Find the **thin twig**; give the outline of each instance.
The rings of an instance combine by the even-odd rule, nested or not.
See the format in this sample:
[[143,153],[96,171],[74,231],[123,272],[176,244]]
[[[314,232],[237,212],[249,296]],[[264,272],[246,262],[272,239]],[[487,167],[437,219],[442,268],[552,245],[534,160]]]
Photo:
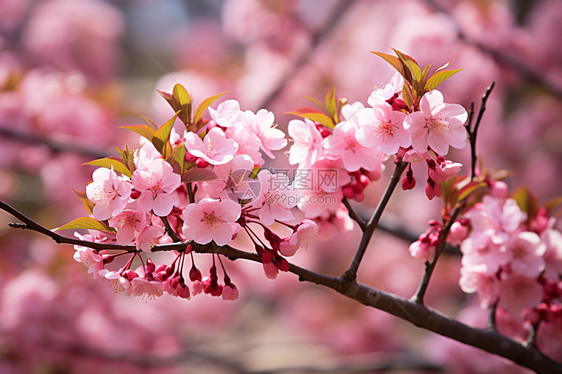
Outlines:
[[473,105],[471,108],[471,113],[469,125],[468,130],[471,149],[471,177],[473,181],[476,176],[476,163],[477,159],[476,152],[476,143],[477,133],[484,113],[486,109],[486,104],[489,97],[495,85],[495,82],[492,83],[486,90],[482,97],[480,106],[479,110],[474,127],[475,128],[471,128],[472,123]]
[[358,216],[346,197],[345,196],[342,200],[342,201],[345,207],[347,208],[349,216],[357,223],[363,232],[367,229],[367,225],[364,219]]
[[168,217],[160,217],[166,229],[166,231],[173,241],[177,243],[178,242],[182,242],[182,241],[178,236],[174,230],[171,226],[167,218]]
[[425,267],[425,271],[417,291],[413,299],[416,303],[423,304],[425,295],[432,275],[438,260],[445,247],[447,243],[446,240],[453,224],[456,219],[462,210],[462,205],[458,206],[454,209],[447,222],[439,234],[439,243],[435,249],[435,254],[433,260],[430,262],[426,262]]
[[400,180],[400,178],[408,163],[399,160],[396,164],[394,172],[383,196],[367,225],[366,229],[364,230],[362,238],[354,259],[349,268],[344,274],[343,279],[349,282],[353,282],[356,278],[357,272],[370,240],[378,225],[378,223],[388,202]]

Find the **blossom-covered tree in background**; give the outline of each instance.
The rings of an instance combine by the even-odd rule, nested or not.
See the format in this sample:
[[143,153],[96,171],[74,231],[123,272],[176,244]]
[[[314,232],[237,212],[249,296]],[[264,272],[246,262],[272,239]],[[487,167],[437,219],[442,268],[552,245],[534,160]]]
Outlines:
[[[558,65],[545,28],[561,11],[556,2],[542,1],[529,8],[509,10],[501,1],[476,5],[462,0],[443,8],[432,2],[407,1],[390,9],[386,2],[334,2],[320,9],[311,1],[280,2],[226,1],[222,12],[225,34],[212,18],[193,23],[187,35],[176,29],[170,38],[179,71],[166,74],[152,112],[135,109],[128,90],[131,76],[119,82],[115,71],[116,41],[123,28],[120,10],[104,1],[5,2],[9,15],[2,22],[2,93],[0,100],[5,171],[2,180],[2,206],[29,227],[75,247],[74,259],[88,266],[89,278],[70,259],[71,248],[54,248],[51,241],[35,234],[5,230],[1,328],[6,337],[2,369],[10,372],[51,371],[68,366],[72,372],[99,370],[138,371],[147,366],[163,372],[188,371],[247,372],[315,367],[327,357],[318,347],[339,355],[326,366],[339,372],[401,365],[420,372],[448,367],[466,372],[513,372],[520,369],[490,354],[434,337],[412,337],[413,329],[400,326],[398,319],[355,302],[379,308],[417,325],[492,352],[539,371],[559,370],[549,359],[559,358],[561,237],[556,221],[556,150],[560,86]],[[67,239],[36,224],[70,222],[63,228],[89,228]],[[153,118],[138,126],[135,118],[118,121],[137,135],[124,140],[127,130],[111,128],[118,118],[133,112]],[[397,46],[397,56],[377,53],[399,71],[394,75],[366,51],[388,49]],[[484,330],[475,330],[431,311],[442,310]],[[94,13],[111,21],[103,31],[88,23]],[[296,349],[280,352],[274,340],[287,338]],[[475,109],[470,103],[478,100],[492,80],[496,86]],[[457,70],[439,69],[447,60],[464,71],[441,83]],[[540,203],[527,189],[511,189],[526,182],[542,196]],[[298,279],[327,286],[357,301],[350,300]],[[48,194],[43,196],[34,189],[39,174]],[[80,49],[97,50],[95,65]],[[122,5],[122,10],[133,13],[146,5]],[[40,27],[68,32],[34,34]],[[225,332],[238,340],[237,347],[229,347]],[[514,168],[506,184],[507,175],[492,168]],[[33,215],[35,221],[22,216],[9,205]],[[79,218],[82,204],[91,217]],[[372,361],[352,355],[369,352]],[[261,263],[232,262],[237,257]],[[423,340],[430,340],[425,351],[418,348]],[[146,298],[121,297],[112,291]],[[463,296],[462,292],[479,294],[476,299]],[[482,37],[493,29],[494,38]],[[253,357],[267,355],[267,362]]]

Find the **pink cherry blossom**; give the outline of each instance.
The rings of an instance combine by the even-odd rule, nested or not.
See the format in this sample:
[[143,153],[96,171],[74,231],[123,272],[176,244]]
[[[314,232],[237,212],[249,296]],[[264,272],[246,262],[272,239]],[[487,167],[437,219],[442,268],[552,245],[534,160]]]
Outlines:
[[257,212],[261,222],[266,225],[272,225],[276,220],[283,222],[289,221],[294,218],[291,209],[297,205],[298,198],[298,194],[290,183],[289,177],[285,174],[277,173],[273,174],[264,168],[258,175],[258,179],[260,182],[260,195],[252,202],[250,206],[258,208]]
[[276,128],[274,124],[274,114],[266,109],[261,109],[256,113],[249,111],[245,111],[243,114],[243,122],[246,129],[254,134],[259,140],[259,148],[272,159],[274,156],[271,152],[271,150],[279,150],[286,146],[287,142],[284,132]]
[[265,162],[260,151],[260,146],[261,142],[257,135],[247,129],[246,128],[243,122],[239,122],[226,129],[226,134],[238,144],[238,149],[236,155],[248,155],[253,161],[254,165],[262,166]]
[[318,161],[323,155],[323,148],[322,150],[323,139],[320,133],[312,121],[307,119],[301,120],[296,119],[290,121],[288,125],[288,133],[294,142],[289,151],[289,163],[293,165],[298,164],[300,168],[306,168]]
[[141,193],[140,197],[137,200],[138,207],[146,211],[152,210],[157,216],[167,216],[172,210],[173,206],[178,204],[178,199],[174,192],[179,186],[181,182],[181,177],[174,173],[170,164],[161,159],[154,159],[146,165],[142,165],[132,174],[132,182],[135,189]]
[[443,96],[438,90],[434,90],[425,94],[420,101],[420,107],[421,111],[409,114],[404,120],[404,126],[411,136],[413,149],[418,152],[425,152],[428,146],[440,155],[444,155],[448,153],[449,146],[459,149],[465,147],[467,135],[466,130],[463,126],[468,116],[466,111],[460,104],[449,104],[443,103]]
[[474,268],[468,269],[464,267],[461,270],[461,277],[459,281],[459,285],[462,290],[467,293],[473,293],[477,292],[479,297],[481,307],[488,308],[496,302],[499,294],[499,281],[495,275],[489,275],[484,272],[480,272],[478,268]]
[[429,242],[418,240],[414,242],[409,246],[409,252],[412,257],[425,261],[430,261],[433,259],[435,252],[435,246],[432,246]]
[[333,133],[328,137],[326,146],[328,157],[335,158],[341,158],[345,169],[350,172],[358,171],[359,169],[363,168],[369,171],[373,171],[381,168],[383,157],[381,152],[375,149],[361,145],[357,140],[355,135],[359,127],[357,123],[349,120],[340,123],[335,127]]
[[185,220],[183,225],[182,232],[184,236],[187,240],[192,240],[200,244],[207,244],[214,240],[217,245],[225,245],[231,240],[233,235],[236,231],[237,221],[241,213],[241,209],[240,205],[230,200],[226,200],[222,201],[208,198],[204,198],[197,203],[189,204],[184,211],[184,216]]
[[151,252],[151,246],[158,244],[158,239],[164,235],[164,229],[161,227],[156,225],[152,225],[146,227],[141,231],[136,240],[136,248],[141,251],[147,252]]
[[411,140],[410,135],[404,128],[403,121],[406,116],[403,112],[393,110],[391,105],[384,102],[372,108],[364,108],[357,113],[358,118],[359,128],[356,134],[357,141],[362,145],[368,147],[379,146],[382,152],[388,155],[396,154],[400,147],[407,148],[411,145]]
[[500,296],[498,306],[508,311],[511,315],[517,317],[526,308],[530,308],[535,306],[541,302],[543,298],[543,286],[535,279],[523,276],[524,275],[512,275],[504,279],[500,283]]
[[109,220],[110,227],[114,227],[117,231],[116,235],[117,243],[121,245],[127,245],[132,243],[137,235],[144,229],[147,224],[146,221],[146,213],[143,211],[139,211],[127,209],[119,213]]
[[446,160],[438,160],[434,168],[430,167],[428,173],[429,177],[436,182],[441,182],[446,181],[453,176],[458,174],[462,167],[463,164],[444,159]]
[[217,181],[210,181],[209,184],[218,192],[214,198],[222,197],[220,199],[232,199],[236,202],[240,199],[253,199],[257,196],[257,192],[251,187],[257,187],[260,183],[249,177],[254,167],[254,163],[250,156],[243,154],[234,157],[233,160],[225,164],[214,166],[213,171],[217,177]]
[[560,231],[553,229],[547,229],[541,233],[541,241],[545,244],[546,248],[544,255],[545,265],[545,274],[549,277],[553,279],[558,279],[562,271],[562,234]]
[[[311,165],[312,171],[312,178],[316,180],[315,185],[313,182],[313,187],[317,189],[322,189],[328,192],[333,192],[351,182],[351,175],[344,170],[342,159],[333,159],[324,157]],[[308,188],[306,178],[295,178],[294,184],[296,189],[304,188]]]
[[393,98],[393,96],[401,91],[404,83],[404,79],[400,73],[396,72],[391,78],[389,83],[385,85],[382,89],[375,89],[370,95],[368,99],[368,103],[373,107],[377,106],[384,103]]
[[95,204],[93,211],[94,218],[101,221],[107,219],[123,210],[127,203],[131,192],[131,184],[128,178],[123,176],[117,176],[113,169],[99,168],[93,172],[93,182],[87,185],[86,190],[87,197]]
[[237,288],[234,284],[230,283],[230,284],[225,285],[222,290],[222,299],[225,300],[237,300],[239,297],[239,293]]
[[185,137],[185,144],[188,151],[194,156],[202,158],[211,165],[218,165],[226,163],[233,159],[238,149],[238,144],[232,139],[228,139],[223,131],[219,127],[214,127],[206,134],[203,140],[196,134],[192,132],[188,132]]
[[132,294],[135,296],[140,296],[144,297],[148,299],[154,299],[159,297],[163,295],[163,286],[162,282],[154,280],[148,280],[142,277],[137,277],[132,280]]
[[107,269],[101,269],[98,273],[99,276],[107,281],[112,289],[117,293],[125,292],[128,296],[132,294],[132,285],[129,279],[126,278],[119,273],[115,271],[111,271]]
[[511,237],[506,243],[507,251],[513,256],[510,263],[512,272],[531,278],[537,277],[544,269],[545,263],[543,256],[546,250],[546,246],[541,241],[539,236],[533,232],[525,231]]
[[338,211],[342,205],[341,200],[343,196],[341,189],[332,192],[328,192],[323,189],[308,189],[300,191],[297,207],[304,213],[305,217],[311,219],[324,216]]
[[304,219],[299,225],[297,229],[289,238],[282,241],[279,246],[279,250],[282,255],[287,257],[295,254],[297,250],[301,247],[307,249],[316,242],[316,237],[318,232],[318,228],[317,224],[313,221],[308,219]]
[[216,110],[212,108],[208,109],[211,116],[216,123],[220,126],[226,128],[230,127],[239,122],[242,121],[242,117],[243,113],[240,109],[239,101],[233,100],[228,100],[219,104]]

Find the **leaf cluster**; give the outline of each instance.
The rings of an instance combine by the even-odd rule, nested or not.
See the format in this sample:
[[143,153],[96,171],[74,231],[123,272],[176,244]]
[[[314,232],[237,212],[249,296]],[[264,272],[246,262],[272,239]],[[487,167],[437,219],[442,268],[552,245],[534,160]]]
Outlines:
[[393,48],[396,56],[379,52],[371,52],[382,58],[393,67],[396,71],[400,73],[404,79],[404,83],[402,91],[402,98],[408,107],[412,110],[418,109],[419,103],[424,94],[431,91],[447,79],[458,72],[463,69],[458,69],[444,70],[449,66],[449,62],[439,68],[430,76],[428,76],[431,64],[422,69],[415,59]]

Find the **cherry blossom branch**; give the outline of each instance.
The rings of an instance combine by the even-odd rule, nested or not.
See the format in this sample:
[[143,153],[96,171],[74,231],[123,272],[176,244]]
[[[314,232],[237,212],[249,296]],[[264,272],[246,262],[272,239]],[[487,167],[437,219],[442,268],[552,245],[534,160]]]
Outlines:
[[[520,365],[540,373],[562,374],[562,366],[541,353],[535,346],[527,346],[511,339],[491,329],[479,329],[467,325],[430,308],[420,303],[374,289],[349,278],[346,273],[338,278],[318,273],[305,269],[293,264],[289,264],[289,272],[298,276],[300,281],[306,281],[330,288],[347,297],[357,301],[365,305],[379,309],[411,323],[416,326],[508,359]],[[118,249],[131,251],[136,251],[135,246],[125,246],[103,243],[97,243],[64,237],[51,231],[36,223],[4,202],[0,201],[0,208],[25,223],[12,225],[12,227],[19,227],[33,230],[50,237],[58,243],[65,243],[88,247],[99,250],[106,249]],[[243,259],[261,263],[258,254],[243,251],[227,246],[222,247],[194,245],[193,250],[199,253],[215,253],[223,255],[232,260]],[[169,250],[185,250],[188,243],[161,244],[151,248],[153,252]],[[398,162],[393,177],[398,179],[405,166]],[[377,213],[375,213],[365,234],[374,229]],[[393,188],[388,188],[385,196],[392,193]],[[394,184],[392,179],[390,185]]]
[[355,281],[359,266],[365,253],[370,240],[378,225],[378,223],[388,202],[400,180],[400,178],[408,163],[399,160],[396,164],[394,172],[391,178],[384,195],[380,201],[378,206],[363,231],[363,235],[354,259],[349,268],[344,274],[344,278],[349,281]]
[[430,262],[426,261],[424,274],[421,282],[415,295],[412,299],[417,303],[424,304],[424,298],[432,275],[437,262],[447,243],[446,238],[447,240],[448,235],[453,224],[463,208],[461,206],[457,206],[453,211],[447,222],[439,234],[439,243],[435,249],[435,254],[433,260]]
[[474,127],[472,127],[472,123],[474,112],[474,103],[472,103],[468,121],[466,126],[469,138],[470,145],[471,151],[471,177],[473,180],[476,176],[476,163],[477,159],[476,150],[476,144],[477,132],[481,122],[484,113],[486,109],[486,104],[489,97],[495,85],[495,81],[488,87],[482,97],[480,106],[479,110]]

